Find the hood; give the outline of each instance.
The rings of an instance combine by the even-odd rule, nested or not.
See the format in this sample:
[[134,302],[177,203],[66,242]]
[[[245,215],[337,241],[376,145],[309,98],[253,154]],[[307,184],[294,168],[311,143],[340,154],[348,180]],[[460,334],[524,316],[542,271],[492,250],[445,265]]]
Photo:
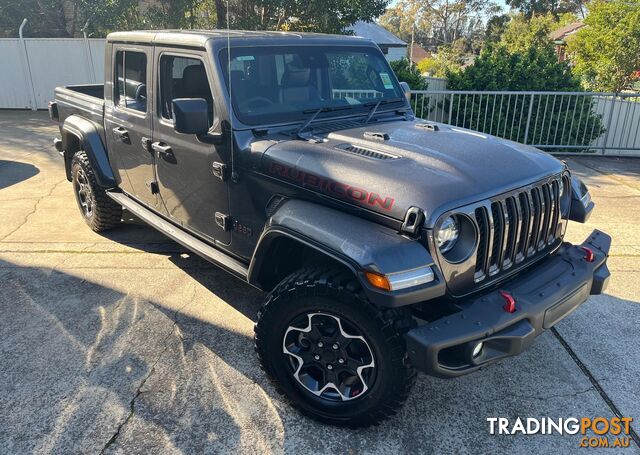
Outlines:
[[403,219],[408,208],[415,206],[425,210],[428,226],[432,226],[438,216],[445,211],[497,195],[561,172],[564,166],[560,161],[535,148],[469,130],[436,123],[437,131],[417,126],[425,122],[396,121],[341,130],[323,136],[324,142],[317,143],[296,139],[273,142],[262,155],[261,164],[263,172],[290,182],[372,210],[399,220]]

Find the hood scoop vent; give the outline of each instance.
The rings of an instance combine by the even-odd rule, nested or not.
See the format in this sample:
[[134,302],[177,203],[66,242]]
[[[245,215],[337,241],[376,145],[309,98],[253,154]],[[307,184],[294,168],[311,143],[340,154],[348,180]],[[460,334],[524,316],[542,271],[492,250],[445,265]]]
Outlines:
[[359,155],[369,158],[379,160],[383,160],[398,159],[399,156],[384,152],[373,150],[351,144],[345,143],[334,146],[335,148],[340,150]]

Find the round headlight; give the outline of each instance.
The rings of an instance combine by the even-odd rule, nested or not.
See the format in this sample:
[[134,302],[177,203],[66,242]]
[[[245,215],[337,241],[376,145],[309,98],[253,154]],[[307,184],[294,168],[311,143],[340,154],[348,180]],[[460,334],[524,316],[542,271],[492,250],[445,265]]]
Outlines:
[[443,221],[438,229],[435,237],[438,246],[441,252],[445,253],[451,250],[454,246],[459,236],[459,224],[453,216],[449,216]]

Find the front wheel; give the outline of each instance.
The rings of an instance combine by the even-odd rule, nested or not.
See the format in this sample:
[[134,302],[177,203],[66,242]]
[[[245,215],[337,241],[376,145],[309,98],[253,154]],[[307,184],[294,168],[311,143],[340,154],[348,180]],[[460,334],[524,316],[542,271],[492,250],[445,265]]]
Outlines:
[[328,269],[323,271],[310,269],[295,273],[283,281],[267,298],[259,314],[255,329],[256,349],[263,368],[280,392],[305,414],[323,422],[353,427],[377,424],[394,414],[407,398],[415,377],[415,372],[408,362],[401,329],[411,322],[407,312],[396,310],[380,311],[367,301],[351,273]]

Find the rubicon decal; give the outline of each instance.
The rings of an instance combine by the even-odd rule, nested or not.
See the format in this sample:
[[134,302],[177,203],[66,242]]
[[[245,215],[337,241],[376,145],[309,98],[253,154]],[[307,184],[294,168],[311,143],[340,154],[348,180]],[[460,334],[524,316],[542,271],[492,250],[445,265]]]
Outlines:
[[373,208],[379,208],[389,211],[391,210],[395,201],[394,198],[383,196],[377,193],[333,180],[318,176],[314,174],[296,169],[279,163],[271,162],[268,167],[269,174],[281,177],[307,188],[315,189],[341,199],[349,200],[362,205],[367,205]]

